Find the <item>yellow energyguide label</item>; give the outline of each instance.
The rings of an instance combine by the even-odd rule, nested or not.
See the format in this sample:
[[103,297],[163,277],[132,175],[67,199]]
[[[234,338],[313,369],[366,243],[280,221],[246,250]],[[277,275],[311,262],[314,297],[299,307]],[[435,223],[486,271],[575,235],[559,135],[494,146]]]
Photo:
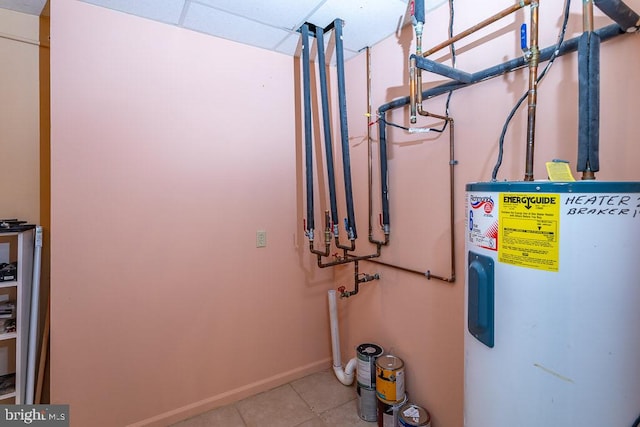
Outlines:
[[503,263],[542,270],[557,272],[559,265],[559,234],[560,200],[560,194],[522,193],[499,193],[499,204],[498,260]]

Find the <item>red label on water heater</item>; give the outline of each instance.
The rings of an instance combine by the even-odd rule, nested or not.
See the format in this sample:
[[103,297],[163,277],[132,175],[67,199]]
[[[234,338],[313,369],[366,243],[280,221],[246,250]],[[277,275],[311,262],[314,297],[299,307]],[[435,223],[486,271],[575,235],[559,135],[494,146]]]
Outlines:
[[467,237],[470,244],[483,248],[496,251],[498,248],[498,221],[497,194],[487,194],[489,193],[475,194],[471,193],[467,195],[468,199],[467,226]]

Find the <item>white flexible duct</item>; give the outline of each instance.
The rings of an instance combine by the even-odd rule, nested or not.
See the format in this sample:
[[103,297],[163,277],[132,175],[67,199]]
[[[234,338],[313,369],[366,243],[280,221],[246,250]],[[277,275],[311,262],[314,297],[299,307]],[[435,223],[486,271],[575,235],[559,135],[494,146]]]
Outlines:
[[349,361],[343,371],[341,360],[340,343],[337,309],[336,298],[336,290],[329,290],[328,294],[330,321],[333,358],[333,370],[338,380],[345,385],[352,385],[354,378],[354,374],[357,363],[357,359],[353,358]]

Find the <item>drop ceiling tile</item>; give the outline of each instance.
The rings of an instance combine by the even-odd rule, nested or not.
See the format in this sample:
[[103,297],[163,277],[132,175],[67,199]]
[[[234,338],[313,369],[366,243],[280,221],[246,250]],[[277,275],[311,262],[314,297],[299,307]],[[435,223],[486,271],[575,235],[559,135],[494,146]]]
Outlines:
[[446,3],[448,3],[448,0],[425,0],[425,13],[427,13],[437,8]]
[[[434,9],[447,2],[449,0],[424,0],[425,4],[425,12],[429,12],[429,11]],[[407,4],[409,0],[399,0]]]
[[228,0],[193,0],[199,3],[205,4],[216,8],[239,16],[243,16],[256,21],[277,27],[292,30],[296,30],[298,26],[306,20],[307,16],[323,4],[327,0],[293,0],[248,1]]
[[[301,45],[300,34],[291,34],[276,47],[275,50],[282,53],[292,56],[301,56]],[[325,52],[327,56],[327,63],[331,65],[335,66],[336,62],[335,45],[332,35],[327,34],[325,41]],[[344,58],[345,62],[361,53],[343,47]],[[317,50],[315,38],[312,38],[312,59],[315,61],[317,57]]]
[[90,0],[82,0],[85,2],[142,17],[153,20],[171,24],[178,24],[185,4],[185,0]]
[[267,49],[274,49],[283,40],[292,32],[257,23],[249,19],[238,16],[225,12],[197,3],[191,3],[184,18],[183,25],[186,28],[223,38]]
[[356,52],[366,47],[371,46],[390,35],[396,32],[399,25],[403,22],[408,5],[400,0],[327,0],[308,20],[314,24],[325,27],[337,18],[343,19],[345,25],[343,29],[343,41],[345,49],[349,49]]
[[[289,55],[293,56],[297,56],[301,55],[302,42],[301,41],[301,33],[291,33],[279,44],[275,48],[276,51]],[[314,61],[317,54],[316,38],[311,36],[310,36],[310,40],[312,48],[311,51]],[[330,39],[328,35],[324,40],[325,48],[325,52],[327,52],[328,47]]]
[[46,0],[0,0],[0,8],[7,9],[27,14],[39,16],[41,13],[46,3]]

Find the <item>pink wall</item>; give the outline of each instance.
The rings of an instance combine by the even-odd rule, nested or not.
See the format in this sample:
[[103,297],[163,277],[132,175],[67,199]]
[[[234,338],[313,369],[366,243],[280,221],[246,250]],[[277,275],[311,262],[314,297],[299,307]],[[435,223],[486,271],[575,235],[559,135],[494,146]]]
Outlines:
[[[327,367],[330,356],[326,291],[332,284],[330,272],[315,270],[308,255],[294,246],[298,225],[297,170],[294,115],[294,61],[290,57],[233,43],[70,0],[55,1],[51,11],[52,193],[52,276],[51,401],[71,404],[73,426],[109,426],[153,423],[163,425]],[[256,230],[267,230],[267,248],[256,249]]]
[[0,105],[0,144],[2,148],[2,163],[0,167],[0,218],[20,218],[37,224],[40,218],[39,145],[39,83],[38,78],[39,50],[37,45],[39,38],[39,20],[36,16],[0,9],[0,27],[4,35],[26,41],[27,43],[0,37],[0,57],[5,58],[0,69],[0,97],[3,101]]
[[[405,360],[409,398],[430,410],[436,427],[463,426],[463,347],[464,261],[464,185],[468,182],[489,180],[497,152],[497,143],[504,121],[516,101],[527,89],[527,72],[521,71],[454,92],[450,106],[456,132],[455,204],[457,279],[452,285],[385,267],[363,263],[360,272],[380,273],[382,280],[363,285],[359,295],[343,303],[343,354],[359,343],[372,340]],[[448,133],[414,136],[388,126],[391,245],[383,250],[383,261],[421,271],[431,270],[433,274],[448,275]],[[640,176],[636,165],[640,155],[636,127],[640,98],[639,54],[640,40],[636,34],[602,43],[601,60],[601,172],[596,175],[602,180],[639,180]],[[576,163],[577,115],[577,56],[573,54],[558,59],[539,89],[536,141],[535,179],[546,179],[544,162],[558,157]],[[366,241],[367,221],[367,147],[361,140],[366,137],[366,59],[364,54],[346,63],[352,165],[357,206],[358,230]],[[519,55],[519,24],[530,15],[526,12],[507,18],[458,44],[457,67],[468,72],[479,71]],[[408,27],[397,37],[393,36],[372,48],[372,94],[374,109],[394,98],[408,96],[407,57],[414,50],[412,28]],[[521,180],[524,175],[526,104],[511,124],[506,143],[505,158],[498,179]],[[456,4],[456,34],[514,3],[508,0],[485,3],[459,0]],[[554,43],[558,34],[562,2],[540,2],[540,46],[546,47]],[[448,9],[446,4],[427,15],[424,50],[447,39]],[[573,2],[567,39],[581,33],[581,2]],[[425,102],[425,109],[436,114],[444,114],[445,95]],[[393,111],[386,119],[405,126],[410,125],[406,108]],[[338,270],[337,283],[352,286],[351,267]],[[380,211],[376,161],[374,211],[374,226]],[[425,88],[444,82],[446,78],[425,74]],[[612,22],[596,11],[596,29]],[[431,57],[449,64],[447,49]],[[440,125],[436,120],[419,119],[417,126]],[[378,150],[376,126],[373,131],[374,153]],[[361,245],[362,254],[372,250],[373,246]],[[640,2],[628,3],[637,10]]]
[[[68,0],[55,2],[51,10],[52,161],[52,402],[71,404],[73,425],[163,425],[328,366],[329,348],[326,289],[339,285],[353,287],[351,266],[322,271],[316,268],[300,233],[303,204],[300,138],[299,65],[291,58]],[[462,427],[464,243],[459,232],[456,240],[457,282],[447,284],[363,262],[361,272],[380,272],[382,280],[363,285],[359,296],[339,302],[344,360],[353,356],[355,345],[371,340],[405,359],[409,397],[430,410],[436,427]],[[447,184],[448,136],[412,137],[390,129],[391,245],[383,251],[383,261],[448,276]],[[456,122],[456,228],[462,230],[465,182],[490,179],[500,130],[510,108],[526,87],[525,73],[517,72],[454,93],[450,111]],[[640,179],[633,163],[640,151],[633,139],[640,84],[637,35],[602,44],[602,180]],[[544,161],[555,157],[575,161],[577,110],[575,54],[559,59],[540,89],[535,177],[544,178]],[[360,241],[367,236],[366,58],[361,55],[347,63],[347,85],[353,173]],[[406,63],[412,40],[411,29],[372,47],[373,105],[377,106],[408,93]],[[520,54],[516,34],[522,14],[492,26],[459,46],[458,67],[474,72]],[[525,114],[519,113],[511,127],[500,179],[522,179]],[[456,33],[513,3],[496,0],[476,11],[477,2],[456,1]],[[555,42],[561,5],[546,1],[541,7],[541,46]],[[425,48],[445,39],[448,10],[444,5],[428,16]],[[580,4],[575,2],[568,38],[580,32]],[[268,231],[268,248],[255,249],[255,230]],[[424,103],[428,110],[443,114],[444,96]],[[408,125],[406,110],[398,110],[388,119]],[[610,22],[597,13],[597,28]],[[362,254],[372,250],[366,243],[357,243]],[[259,72],[243,65],[244,59],[259,67]]]

